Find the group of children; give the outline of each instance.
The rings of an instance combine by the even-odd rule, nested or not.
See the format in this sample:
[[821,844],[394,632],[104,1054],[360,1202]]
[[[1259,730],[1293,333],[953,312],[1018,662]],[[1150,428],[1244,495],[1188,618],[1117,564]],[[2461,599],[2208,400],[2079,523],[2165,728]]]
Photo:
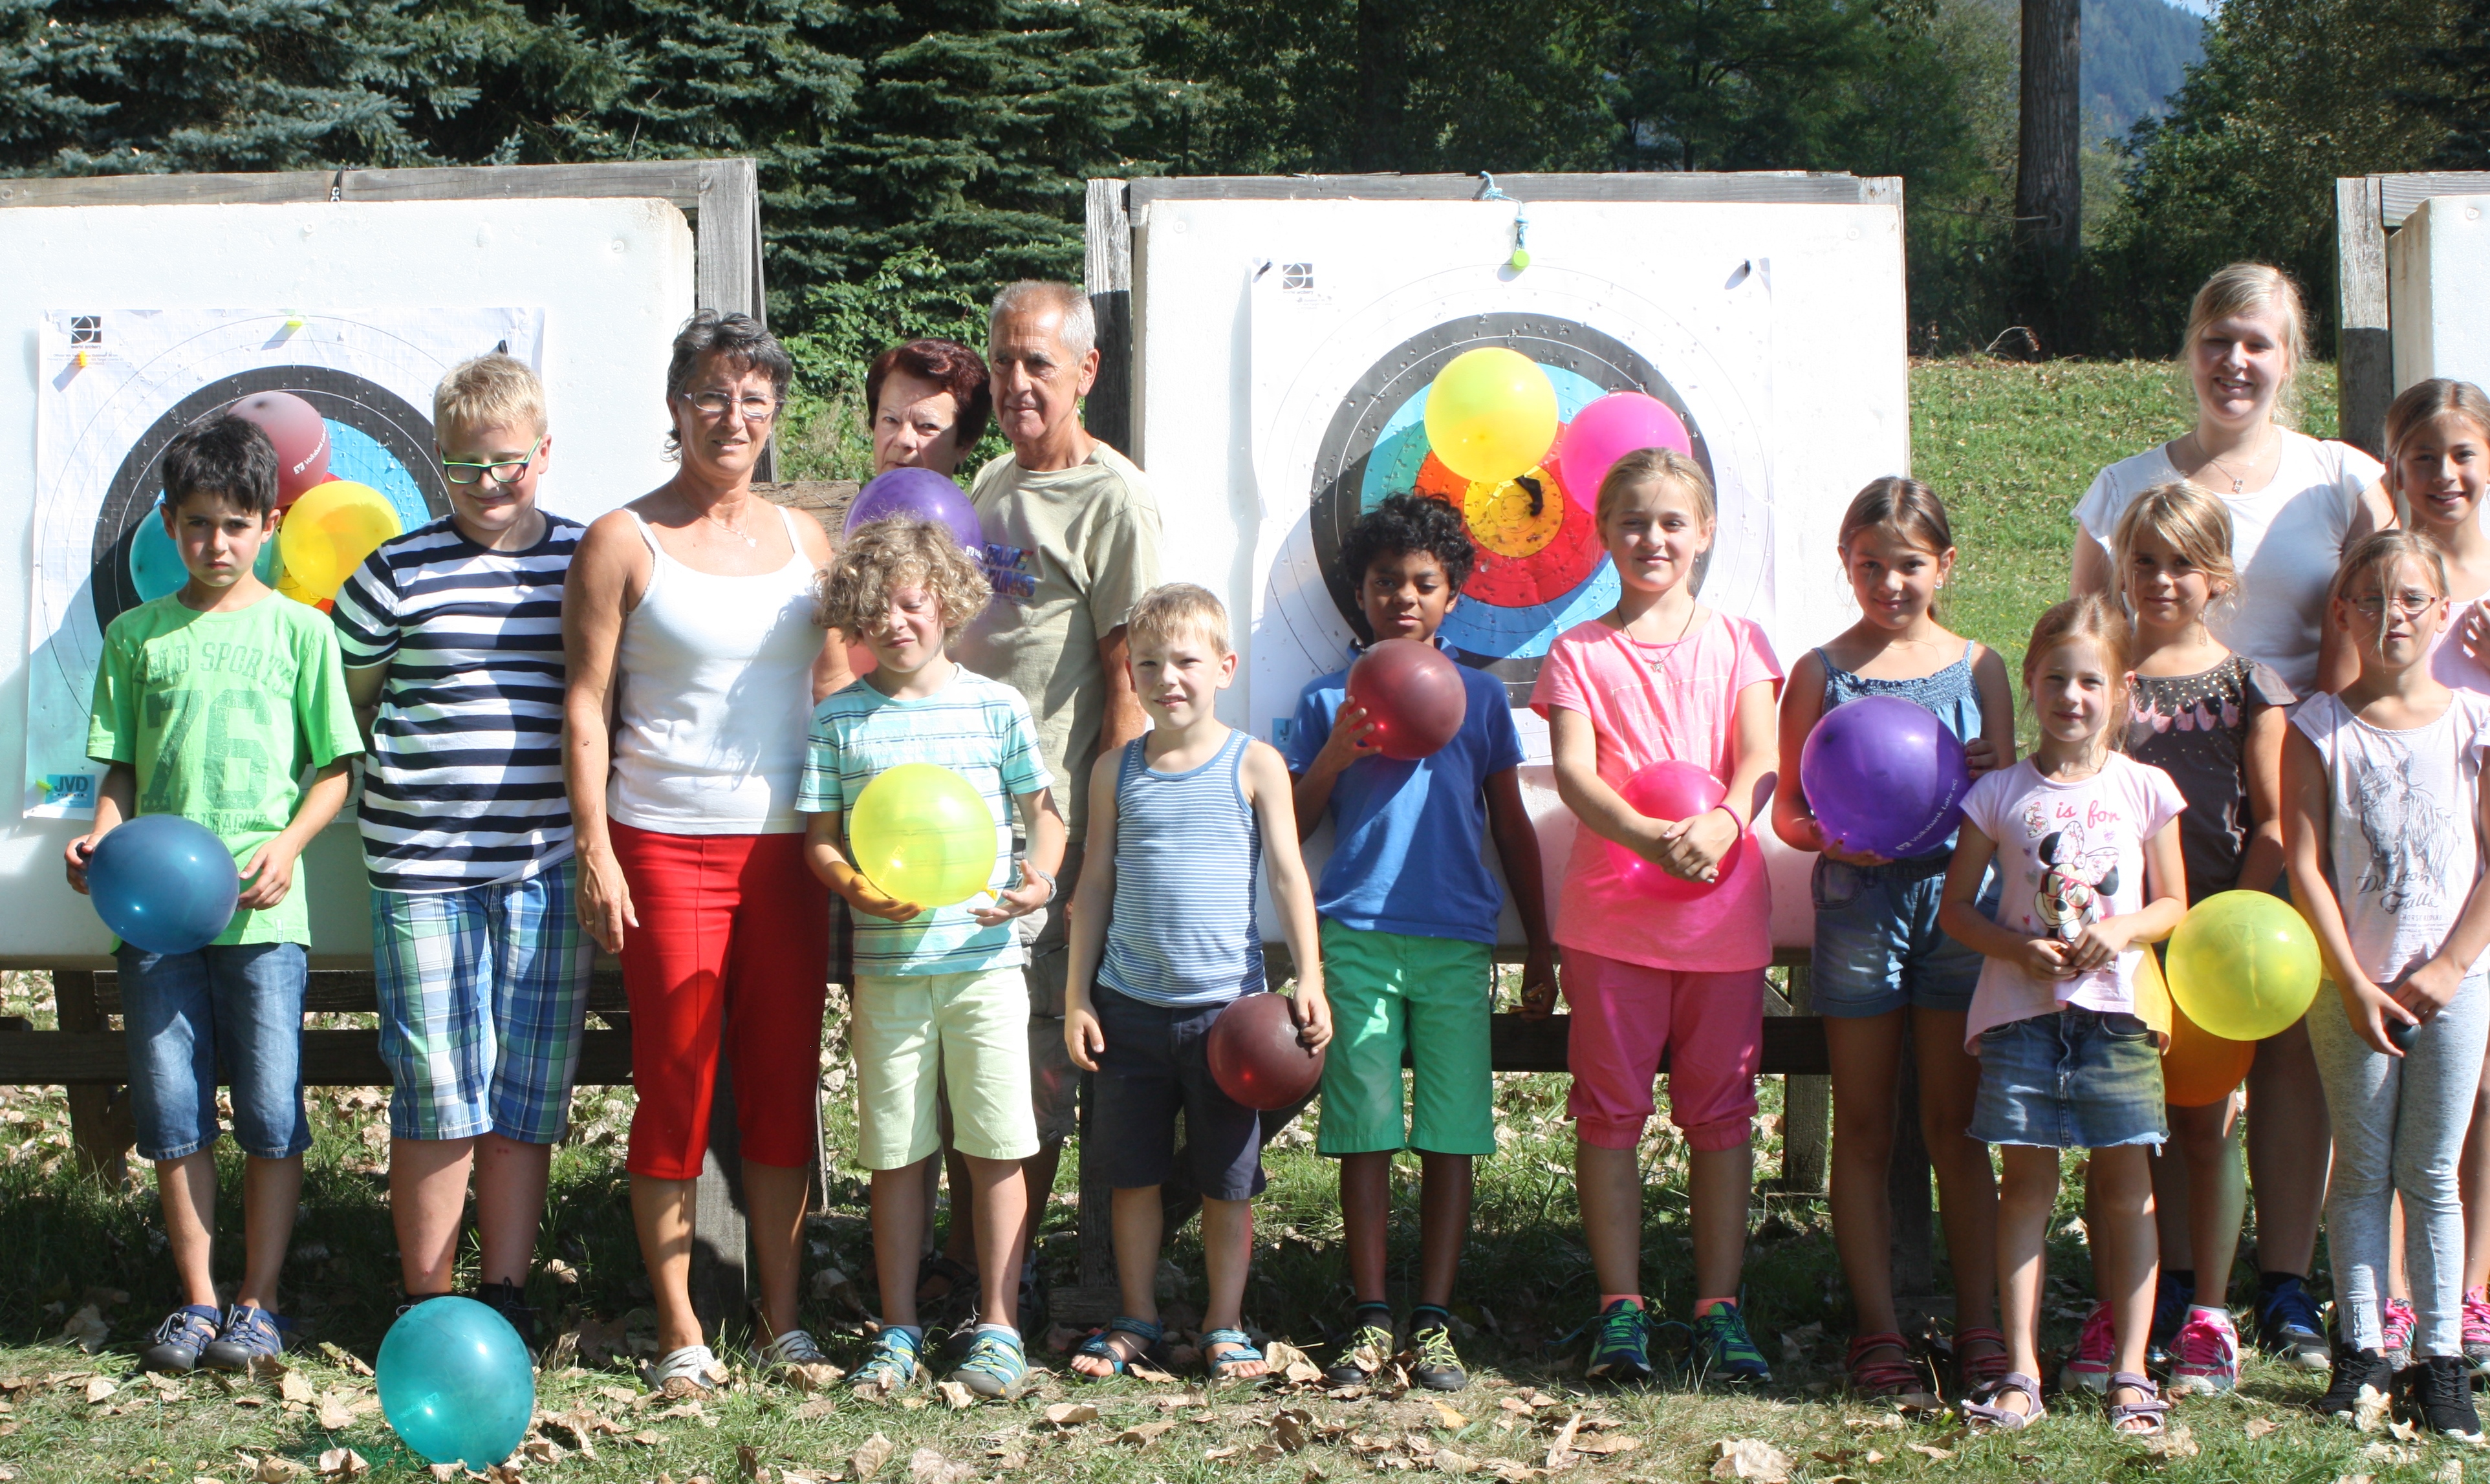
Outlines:
[[[1066,837],[1026,699],[948,654],[990,592],[976,560],[939,527],[897,519],[860,529],[819,579],[817,618],[871,651],[875,668],[817,705],[799,791],[808,866],[855,920],[852,1041],[884,1321],[854,1384],[888,1396],[931,1368],[914,1300],[929,1214],[921,1168],[949,1135],[973,1182],[980,1315],[938,1363],[978,1394],[1012,1395],[1028,1369],[1011,1299],[1034,1202],[1020,1162],[1034,1152],[1023,918],[1071,911],[1065,1049],[1095,1080],[1091,1155],[1108,1171],[1122,1312],[1073,1356],[1081,1375],[1116,1375],[1159,1347],[1160,1186],[1179,1179],[1201,1194],[1208,1295],[1201,1351],[1214,1380],[1264,1373],[1241,1312],[1264,1126],[1210,1074],[1207,1032],[1224,1007],[1265,986],[1258,877],[1289,950],[1300,1042],[1326,1048],[1317,1150],[1338,1159],[1352,1304],[1326,1379],[1356,1385],[1401,1356],[1424,1387],[1465,1385],[1449,1306],[1469,1220],[1473,1160],[1495,1150],[1489,1043],[1498,918],[1508,887],[1524,933],[1523,1013],[1550,1013],[1563,951],[1581,1221],[1600,1294],[1584,1373],[1621,1384],[1652,1375],[1637,1154],[1665,1057],[1671,1115],[1690,1151],[1694,1364],[1718,1381],[1769,1381],[1739,1298],[1771,918],[1767,873],[1731,861],[1760,818],[1815,862],[1812,993],[1835,1069],[1834,1235],[1859,1318],[1847,1376],[1864,1395],[1921,1389],[1923,1373],[1895,1323],[1884,1190],[1902,1048],[1910,1046],[1956,1283],[1954,1392],[1972,1423],[2013,1430],[2044,1416],[2039,1328],[2061,1148],[2088,1149],[2087,1224],[2099,1302],[2063,1372],[2128,1433],[2164,1427],[2156,1348],[2176,1390],[2225,1390],[2239,1365],[2224,1292],[2242,1219],[2235,1093],[2207,1107],[2166,1107],[2158,1057],[2172,1027],[2151,956],[2194,900],[2230,889],[2287,891],[2322,942],[2329,977],[2306,1024],[2337,1150],[2328,1213],[2337,1310],[2329,1415],[2390,1390],[2429,1431],[2476,1439],[2462,1319],[2485,1228],[2451,1193],[2482,1077],[2490,897],[2478,888],[2490,686],[2477,597],[2490,588],[2479,507],[2490,468],[2490,402],[2469,385],[2426,382],[2394,405],[2386,479],[2401,523],[2351,542],[2321,599],[2330,689],[2306,696],[2214,637],[2244,595],[2225,501],[2181,479],[2127,497],[2106,538],[2113,586],[2052,606],[2033,629],[2020,676],[2038,744],[2021,758],[2005,662],[1938,619],[1957,555],[1942,501],[1911,479],[1877,479],[1849,504],[1838,550],[1862,616],[1783,672],[1760,628],[1696,599],[1717,513],[1702,466],[1665,448],[1621,457],[1596,492],[1596,527],[1621,585],[1616,608],[1555,637],[1531,695],[1578,836],[1551,922],[1519,777],[1523,748],[1501,684],[1474,667],[1462,728],[1430,757],[1389,758],[1339,671],[1307,685],[1282,753],[1217,719],[1237,662],[1219,600],[1188,584],[1149,591],[1125,620],[1145,735],[1094,759],[1088,870],[1069,904],[1054,900]],[[377,706],[362,807],[392,1097],[393,1198],[411,1302],[448,1291],[469,1159],[477,1159],[483,1297],[519,1323],[549,1150],[564,1129],[592,950],[573,921],[560,774],[560,566],[580,528],[532,506],[551,447],[534,377],[503,356],[454,371],[436,409],[454,515],[385,545],[323,617],[251,576],[275,505],[275,455],[249,423],[214,417],[167,449],[163,512],[190,582],[113,623],[97,685],[92,752],[110,765],[94,832],[69,848],[73,884],[96,839],[136,812],[184,812],[233,843],[246,883],[232,928],[197,956],[120,950],[141,1155],[155,1160],[186,1304],[156,1334],[150,1366],[240,1365],[283,1348],[275,1289],[308,1141],[296,1068],[306,934],[293,860],[345,800],[359,706]],[[1799,782],[1807,739],[1832,708],[1868,695],[1914,700],[1960,737],[1973,777],[1956,838],[1896,861],[1828,842]],[[844,821],[873,779],[905,762],[951,768],[987,799],[998,847],[988,894],[950,907],[893,899],[851,862]],[[1365,514],[1342,549],[1371,636],[1435,643],[1474,559],[1458,511],[1404,494]],[[246,1156],[246,1266],[238,1300],[220,1311],[210,1267],[218,1057]],[[1386,1295],[1391,1159],[1420,1156],[1420,1272],[1405,1330]],[[1694,761],[1726,789],[1716,809],[1676,821],[1641,815],[1621,790],[1660,760]],[[1619,867],[1610,843],[1709,892],[1653,897]],[[2157,1232],[2155,1188],[2185,1177],[2187,1220]],[[1298,843],[1328,817],[1336,843],[1311,881]],[[2167,1277],[2192,1272],[2172,1344]],[[2397,1195],[2412,1258],[2389,1272]],[[767,1352],[797,1362],[820,1354],[798,1331]],[[2397,1282],[2410,1288],[2410,1334],[2392,1333]]]

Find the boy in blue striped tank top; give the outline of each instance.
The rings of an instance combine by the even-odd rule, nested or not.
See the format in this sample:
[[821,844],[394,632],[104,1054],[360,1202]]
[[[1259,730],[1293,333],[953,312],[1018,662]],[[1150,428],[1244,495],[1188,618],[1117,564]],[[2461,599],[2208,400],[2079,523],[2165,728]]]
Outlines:
[[[877,669],[824,699],[815,710],[796,809],[808,815],[806,856],[813,872],[851,906],[855,931],[851,1039],[858,1072],[858,1161],[872,1172],[870,1205],[883,1324],[872,1354],[850,1379],[858,1397],[881,1400],[911,1385],[924,1367],[915,1296],[928,1213],[926,1164],[939,1156],[937,1084],[952,1107],[954,1140],[973,1182],[980,1322],[951,1380],[988,1397],[1016,1395],[1028,1368],[1013,1300],[1028,1197],[1020,1163],[1039,1148],[1030,1098],[1025,951],[1009,924],[1052,900],[1066,837],[1028,706],[1018,691],[953,663],[946,648],[992,596],[976,564],[942,526],[899,517],[863,527],[821,582],[818,620],[858,638],[872,649]],[[852,865],[844,819],[876,776],[905,762],[948,767],[981,792],[994,821],[996,850],[985,896],[935,908],[894,899]],[[1024,868],[1014,878],[1008,809],[1016,804],[1028,839]],[[819,1360],[817,1354],[770,1357],[790,1363]]]
[[1240,1326],[1251,1243],[1251,1199],[1262,1189],[1259,1114],[1229,1098],[1210,1073],[1205,1048],[1211,1024],[1231,1002],[1263,987],[1261,939],[1256,912],[1256,868],[1267,851],[1268,883],[1298,975],[1293,1009],[1302,1043],[1317,1049],[1331,1039],[1312,895],[1298,845],[1289,777],[1278,751],[1220,723],[1212,708],[1218,692],[1232,684],[1236,666],[1222,604],[1202,587],[1178,583],[1145,592],[1127,618],[1132,676],[1154,729],[1095,761],[1090,787],[1089,847],[1095,867],[1084,872],[1072,909],[1064,1039],[1074,1063],[1097,1074],[1091,1136],[1114,1190],[1112,1219],[1123,1313],[1075,1353],[1074,1370],[1092,1378],[1119,1374],[1162,1338],[1154,1293],[1163,1233],[1159,1188],[1175,1171],[1174,1117],[1184,1114],[1190,1176],[1200,1192],[1209,1296],[1201,1351],[1212,1381],[1261,1377],[1268,1367]]

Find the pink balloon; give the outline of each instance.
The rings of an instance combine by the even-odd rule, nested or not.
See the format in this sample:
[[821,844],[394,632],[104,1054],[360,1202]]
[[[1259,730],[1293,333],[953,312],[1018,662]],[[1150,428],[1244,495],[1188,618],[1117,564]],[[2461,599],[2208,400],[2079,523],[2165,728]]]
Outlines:
[[[1709,771],[1687,761],[1666,759],[1649,765],[1633,776],[1618,792],[1627,804],[1647,818],[1681,820],[1710,812],[1725,799],[1726,788]],[[1691,900],[1713,893],[1744,865],[1756,849],[1751,834],[1743,834],[1721,861],[1717,877],[1711,882],[1692,881],[1673,874],[1636,852],[1611,841],[1607,842],[1612,866],[1629,885],[1650,897],[1670,900]]]
[[1570,499],[1587,511],[1596,508],[1598,488],[1617,459],[1629,452],[1649,447],[1666,447],[1692,457],[1692,438],[1674,411],[1659,400],[1637,391],[1616,391],[1603,396],[1584,407],[1562,430],[1548,465]]

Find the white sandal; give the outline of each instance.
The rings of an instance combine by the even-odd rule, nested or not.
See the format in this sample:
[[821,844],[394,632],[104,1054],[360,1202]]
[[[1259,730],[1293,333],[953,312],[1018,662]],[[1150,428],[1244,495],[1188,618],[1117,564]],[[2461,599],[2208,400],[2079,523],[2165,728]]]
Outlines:
[[641,1378],[651,1393],[669,1394],[674,1383],[679,1381],[699,1391],[712,1390],[726,1379],[724,1370],[709,1348],[703,1343],[674,1350],[642,1367]]

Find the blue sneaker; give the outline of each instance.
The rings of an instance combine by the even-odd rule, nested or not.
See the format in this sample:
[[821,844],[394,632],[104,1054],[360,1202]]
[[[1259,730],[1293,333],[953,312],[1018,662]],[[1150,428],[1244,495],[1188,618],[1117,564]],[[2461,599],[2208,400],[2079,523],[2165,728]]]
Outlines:
[[148,1347],[140,1353],[141,1369],[150,1372],[188,1373],[196,1370],[202,1352],[218,1337],[217,1311],[211,1305],[189,1305],[172,1312],[157,1328]]
[[883,1327],[865,1362],[847,1378],[853,1393],[860,1399],[877,1400],[887,1398],[912,1385],[921,1371],[922,1337],[895,1326]]
[[2314,1300],[2307,1294],[2302,1277],[2286,1276],[2274,1281],[2260,1295],[2256,1309],[2259,1346],[2294,1369],[2322,1374],[2332,1368],[2333,1353]]
[[1648,1318],[1644,1310],[1622,1298],[1614,1301],[1590,1323],[1597,1329],[1583,1369],[1586,1379],[1621,1385],[1646,1384],[1653,1374],[1648,1350]]
[[977,1328],[966,1356],[948,1377],[980,1397],[1009,1399],[1016,1395],[1028,1370],[1021,1336],[1004,1329]]
[[284,1333],[294,1328],[292,1322],[258,1307],[238,1304],[228,1311],[220,1329],[201,1353],[201,1362],[213,1370],[239,1372],[248,1371],[254,1362],[275,1359],[285,1349]]
[[1736,1303],[1722,1301],[1694,1322],[1694,1359],[1698,1375],[1706,1373],[1731,1384],[1762,1384],[1773,1381],[1767,1360],[1750,1336]]
[[2177,1336],[2186,1321],[2194,1300],[2193,1275],[2184,1281],[2165,1270],[2158,1275],[2148,1344],[2148,1366],[2157,1370],[2166,1370],[2172,1365],[2172,1352]]

